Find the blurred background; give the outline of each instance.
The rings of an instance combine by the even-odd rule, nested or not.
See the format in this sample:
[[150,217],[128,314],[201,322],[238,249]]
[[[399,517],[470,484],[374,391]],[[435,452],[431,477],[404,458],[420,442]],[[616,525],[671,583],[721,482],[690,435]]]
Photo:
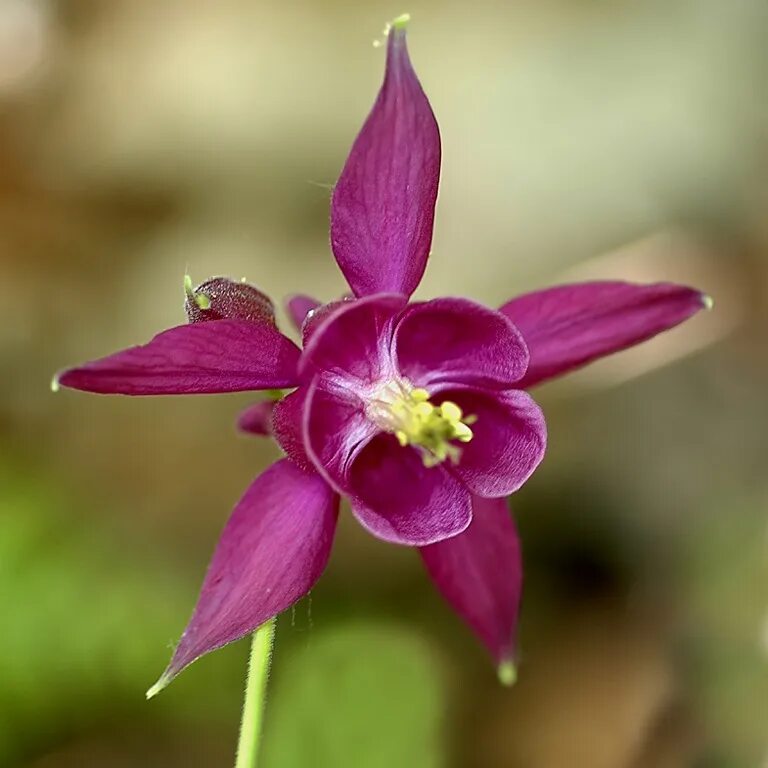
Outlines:
[[496,305],[515,293],[559,281],[597,277],[684,281],[712,294],[716,306],[679,330],[536,392],[549,417],[548,459],[512,503],[524,541],[527,585],[521,624],[519,683],[502,690],[483,651],[434,593],[414,552],[371,540],[344,513],[329,570],[313,594],[280,619],[266,723],[265,767],[380,768],[765,768],[768,764],[768,112],[768,5],[762,0],[414,0],[406,8],[382,2],[218,0],[0,0],[0,765],[9,768],[229,766],[232,761],[247,652],[244,642],[202,659],[154,701],[143,701],[190,614],[212,547],[229,511],[247,485],[278,453],[268,442],[236,435],[233,422],[249,396],[127,399],[48,392],[54,370],[148,339],[155,331],[183,322],[182,275],[246,277],[276,298],[301,290],[330,301],[344,289],[327,244],[329,192],[380,83],[384,52],[371,46],[387,19],[410,10],[410,53],[442,126],[444,160],[433,257],[419,296],[458,294]]

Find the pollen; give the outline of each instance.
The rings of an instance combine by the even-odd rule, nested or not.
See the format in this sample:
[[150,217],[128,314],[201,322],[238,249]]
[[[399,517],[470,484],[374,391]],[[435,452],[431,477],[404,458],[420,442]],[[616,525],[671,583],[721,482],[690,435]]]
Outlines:
[[379,390],[369,405],[368,414],[377,423],[396,437],[402,447],[411,445],[420,451],[425,466],[433,467],[447,460],[457,464],[461,455],[461,447],[455,443],[468,443],[474,437],[470,425],[477,421],[475,416],[465,416],[461,408],[454,402],[444,401],[437,406],[431,402],[427,390],[420,388],[411,388],[406,382],[397,382]]

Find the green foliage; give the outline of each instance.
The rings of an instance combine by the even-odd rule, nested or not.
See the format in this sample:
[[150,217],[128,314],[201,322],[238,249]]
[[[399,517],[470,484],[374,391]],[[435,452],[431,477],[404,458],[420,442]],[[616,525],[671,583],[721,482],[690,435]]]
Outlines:
[[442,692],[434,662],[427,648],[405,630],[389,626],[350,624],[312,633],[306,646],[281,649],[279,628],[276,649],[277,668],[268,698],[265,726],[264,768],[337,768],[342,765],[360,768],[391,768],[396,765],[414,768],[434,768],[442,764],[439,732],[442,709]]
[[0,681],[0,763],[24,753],[44,749],[46,743],[133,705],[143,705],[143,688],[166,660],[166,650],[158,640],[157,627],[166,627],[169,621],[182,625],[184,616],[175,617],[176,610],[185,611],[189,601],[158,568],[148,569],[146,562],[138,563],[139,547],[132,551],[94,524],[86,525],[63,493],[37,479],[0,468]]
[[766,662],[765,616],[768,603],[768,569],[766,561],[764,503],[762,499],[739,499],[735,493],[730,499],[721,500],[710,514],[702,514],[696,527],[687,538],[688,554],[685,584],[688,604],[698,634],[689,639],[691,677],[701,712],[706,722],[710,745],[722,758],[718,764],[724,766],[755,765],[765,756],[765,708],[755,703],[768,701],[768,668]]

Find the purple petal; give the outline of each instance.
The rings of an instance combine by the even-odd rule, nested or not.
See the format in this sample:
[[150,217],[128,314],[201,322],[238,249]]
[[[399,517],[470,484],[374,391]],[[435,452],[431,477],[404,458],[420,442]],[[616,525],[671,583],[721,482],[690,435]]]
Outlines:
[[451,390],[440,393],[438,401],[449,400],[459,405],[466,415],[476,416],[476,421],[471,426],[473,437],[469,442],[460,444],[461,455],[457,463],[450,468],[473,493],[487,497],[504,497],[518,490],[528,479],[544,457],[547,440],[545,420],[540,408],[528,394],[522,391],[492,392],[477,390]]
[[253,404],[242,411],[238,418],[237,426],[240,431],[251,434],[261,436],[269,436],[272,432],[272,413],[277,401],[273,400],[265,400]]
[[394,28],[389,32],[386,73],[383,84],[373,108],[355,142],[333,193],[331,212],[331,243],[337,262],[356,296],[389,292],[411,294],[417,287],[424,272],[430,250],[440,168],[440,135],[433,113],[409,60],[404,29]]
[[316,470],[339,492],[347,490],[347,478],[348,470],[357,453],[380,431],[366,416],[363,402],[352,392],[338,389],[331,381],[327,390],[321,377],[317,377],[307,389],[303,426],[303,443]]
[[273,303],[268,296],[249,284],[223,277],[216,277],[205,281],[194,289],[188,280],[186,286],[185,309],[190,323],[223,319],[234,319],[275,325],[275,313]]
[[404,295],[382,294],[354,301],[344,302],[340,307],[329,313],[312,334],[305,346],[300,365],[300,372],[303,376],[313,372],[324,372],[344,380],[355,379],[362,383],[369,383],[390,372],[385,369],[391,367],[389,352],[393,321],[396,315],[406,303]]
[[614,281],[606,281],[558,286],[517,297],[499,308],[520,330],[528,345],[531,359],[526,376],[517,385],[521,387],[529,387],[584,365],[594,360],[637,344],[675,326],[709,305],[711,300],[700,292],[687,287],[665,283],[643,285]]
[[290,297],[286,300],[285,304],[287,312],[291,321],[297,330],[301,332],[303,324],[309,313],[321,306],[320,302],[308,296],[298,294]]
[[334,312],[341,307],[353,304],[355,299],[351,297],[347,297],[321,305],[305,317],[301,330],[303,347],[306,348],[315,331],[322,326],[325,320]]
[[268,324],[226,319],[192,324],[172,328],[157,335],[147,344],[123,350],[112,355],[63,372],[55,379],[60,385],[89,392],[134,395],[185,394],[217,393],[290,387],[297,385],[296,370],[300,353],[297,347],[274,327]]
[[424,546],[459,534],[469,525],[472,515],[470,495],[466,488],[441,465],[428,468],[424,466],[421,455],[409,447],[402,448],[391,434],[381,434],[366,444],[356,457],[348,471],[347,484],[353,512],[364,527],[377,537],[390,542],[412,546]]
[[306,452],[303,437],[303,429],[305,405],[308,393],[308,388],[303,386],[276,403],[273,409],[271,428],[272,434],[280,447],[295,464],[308,471],[314,471],[314,466]]
[[337,518],[338,498],[317,474],[304,472],[284,458],[276,463],[254,481],[235,508],[223,532],[206,575],[194,613],[158,685],[161,689],[185,667],[203,655],[250,633],[266,621],[293,604],[310,590],[324,570],[330,553]]
[[464,532],[457,536],[420,549],[424,563],[439,592],[482,641],[500,666],[512,663],[514,654],[516,629],[522,589],[523,573],[519,538],[505,500],[473,497],[473,521]]
[[395,330],[393,348],[398,368],[411,382],[420,387],[431,388],[443,383],[461,383],[496,388],[509,388],[524,375],[528,362],[528,351],[521,335],[510,321],[500,313],[465,299],[455,298],[442,298],[411,305],[403,312]]

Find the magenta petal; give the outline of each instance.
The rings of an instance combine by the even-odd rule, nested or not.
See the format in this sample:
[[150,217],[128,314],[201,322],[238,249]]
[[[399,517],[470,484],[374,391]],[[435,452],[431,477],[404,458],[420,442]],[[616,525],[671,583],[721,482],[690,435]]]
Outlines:
[[303,429],[304,445],[315,467],[328,482],[340,492],[344,492],[347,486],[348,470],[357,453],[380,431],[366,416],[363,402],[353,393],[336,388],[326,389],[322,377],[317,377],[308,388],[305,404]]
[[700,292],[687,287],[665,283],[643,285],[614,281],[607,281],[558,286],[523,295],[506,303],[499,309],[519,328],[528,345],[531,358],[527,374],[517,386],[528,387],[567,372],[599,358],[637,344],[675,326],[709,305],[710,299]]
[[478,390],[451,390],[440,393],[439,400],[448,399],[459,405],[466,415],[474,416],[477,420],[471,425],[473,439],[460,445],[461,456],[451,469],[474,494],[487,497],[504,497],[518,490],[528,479],[544,457],[547,440],[545,420],[541,409],[526,392],[515,390],[504,392],[490,392]]
[[372,440],[360,451],[348,470],[347,491],[352,501],[352,510],[362,525],[378,538],[395,543],[413,546],[423,546],[457,535],[469,525],[472,515],[470,495],[466,488],[442,466],[426,468],[420,455],[410,447],[402,448],[391,434],[382,434]]
[[304,376],[313,372],[323,372],[347,381],[353,379],[362,384],[370,383],[391,372],[386,368],[391,367],[389,351],[393,321],[396,315],[406,305],[406,298],[400,295],[382,294],[344,303],[327,314],[306,343],[300,364],[300,372]]
[[441,594],[486,646],[499,665],[513,661],[517,622],[522,590],[523,572],[519,538],[505,500],[473,497],[473,518],[469,527],[460,535],[423,548],[420,552],[427,570]]
[[238,418],[237,425],[240,431],[251,434],[261,436],[269,436],[272,432],[272,413],[277,401],[269,400],[255,403],[242,411]]
[[417,287],[424,272],[430,250],[440,168],[440,139],[438,127],[430,106],[409,60],[404,29],[394,27],[389,33],[386,71],[384,81],[373,108],[355,142],[333,193],[331,212],[331,242],[336,259],[353,292],[358,296],[388,292],[411,294]]
[[501,313],[465,299],[455,298],[442,298],[410,305],[402,314],[394,332],[393,353],[400,372],[418,387],[432,388],[443,383],[460,383],[497,388],[509,388],[523,376],[528,364],[528,351],[521,335],[510,321]]
[[352,297],[347,297],[318,306],[315,310],[308,314],[305,318],[301,328],[303,348],[307,347],[312,336],[335,311],[343,306],[350,305],[356,300]]
[[337,518],[338,498],[317,474],[304,472],[285,459],[276,463],[254,481],[235,508],[223,532],[206,575],[194,613],[158,686],[163,687],[185,667],[204,654],[249,634],[263,623],[296,602],[310,590],[324,570],[330,553]]
[[187,287],[185,302],[185,309],[189,322],[194,323],[228,318],[275,325],[275,313],[273,303],[267,295],[245,282],[223,277],[209,278],[194,289]]
[[180,326],[160,333],[145,345],[130,348],[61,373],[56,380],[60,385],[89,392],[134,395],[187,394],[203,394],[291,387],[296,385],[296,368],[300,353],[297,347],[274,327],[268,324],[226,319]]
[[289,297],[285,303],[286,309],[290,319],[296,329],[301,332],[303,324],[309,313],[314,312],[317,308],[321,306],[321,303],[313,298],[305,295],[298,294]]
[[271,433],[280,447],[292,461],[300,467],[308,471],[314,471],[314,467],[305,450],[303,434],[305,405],[309,391],[307,387],[302,386],[276,403],[272,412]]

